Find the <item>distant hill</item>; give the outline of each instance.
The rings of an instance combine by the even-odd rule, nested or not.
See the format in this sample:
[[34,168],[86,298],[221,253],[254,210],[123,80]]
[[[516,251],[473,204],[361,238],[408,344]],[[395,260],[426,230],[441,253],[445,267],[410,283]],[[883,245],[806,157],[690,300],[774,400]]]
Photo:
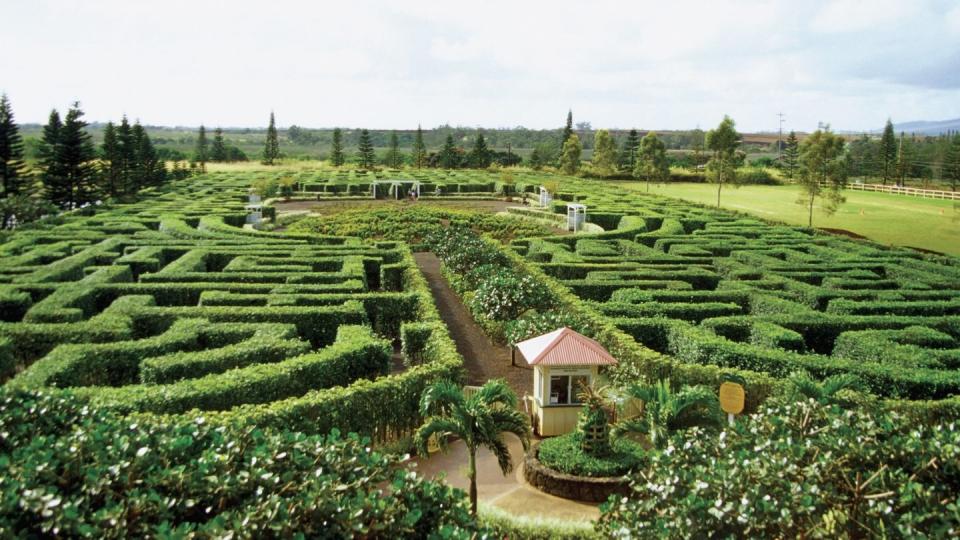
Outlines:
[[[960,131],[960,118],[955,119],[935,121],[914,121],[899,123],[894,123],[894,131],[897,132],[913,133],[927,135],[937,135],[954,131]],[[870,131],[873,133],[881,133],[883,128]]]

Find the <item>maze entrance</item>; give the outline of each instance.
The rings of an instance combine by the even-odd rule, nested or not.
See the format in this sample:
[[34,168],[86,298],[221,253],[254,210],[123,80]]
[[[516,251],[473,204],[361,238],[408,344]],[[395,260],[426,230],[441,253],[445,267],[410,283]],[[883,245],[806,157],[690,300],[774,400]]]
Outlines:
[[411,193],[415,193],[418,198],[421,194],[421,182],[413,180],[376,180],[371,183],[371,193],[374,199],[391,199],[399,200],[407,196]]

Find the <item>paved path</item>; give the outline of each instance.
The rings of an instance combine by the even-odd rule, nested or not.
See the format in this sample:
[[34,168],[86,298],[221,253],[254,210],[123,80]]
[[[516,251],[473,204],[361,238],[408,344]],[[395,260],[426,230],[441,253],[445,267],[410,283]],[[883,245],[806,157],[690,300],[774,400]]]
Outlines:
[[[447,326],[460,354],[464,357],[467,370],[467,384],[480,385],[493,378],[504,378],[520,397],[532,389],[532,374],[531,369],[511,366],[509,348],[493,344],[473,320],[469,312],[440,273],[440,261],[433,253],[414,253],[415,260],[426,278],[442,318]],[[477,459],[479,500],[499,507],[513,514],[535,517],[549,517],[573,521],[589,521],[599,518],[598,505],[568,500],[543,493],[528,485],[522,477],[523,450],[519,438],[505,433],[516,469],[504,476],[500,470],[496,458],[487,449],[479,449]],[[444,476],[448,484],[466,490],[470,489],[465,473],[468,460],[465,445],[459,440],[451,443],[446,453],[437,452],[426,459],[416,458],[418,470],[428,478]]]

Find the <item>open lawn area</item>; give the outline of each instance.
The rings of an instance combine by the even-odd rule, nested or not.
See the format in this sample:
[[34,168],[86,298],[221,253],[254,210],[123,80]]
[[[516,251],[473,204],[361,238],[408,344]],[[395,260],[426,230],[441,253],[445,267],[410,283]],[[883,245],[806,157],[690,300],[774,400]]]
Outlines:
[[[819,228],[844,229],[881,243],[915,247],[960,256],[960,209],[954,207],[957,202],[849,190],[845,192],[846,201],[833,216],[826,216],[817,205],[814,212],[813,225]],[[807,225],[807,208],[795,202],[800,194],[798,186],[750,186],[737,188],[724,187],[721,196],[721,208],[747,213],[766,219],[779,221],[792,225]],[[649,192],[712,206],[716,205],[716,184],[670,183],[658,185],[651,183]],[[641,192],[647,191],[644,182],[620,182],[620,187]]]

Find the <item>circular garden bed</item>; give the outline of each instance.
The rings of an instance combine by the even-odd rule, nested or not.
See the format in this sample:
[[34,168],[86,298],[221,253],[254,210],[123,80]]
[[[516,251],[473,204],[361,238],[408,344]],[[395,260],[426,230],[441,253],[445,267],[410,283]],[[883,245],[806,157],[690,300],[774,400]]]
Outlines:
[[603,502],[612,494],[626,495],[629,491],[629,480],[624,475],[643,463],[643,448],[637,443],[627,440],[619,440],[614,442],[610,453],[602,457],[591,456],[580,451],[578,434],[572,433],[567,435],[546,440],[536,444],[526,456],[524,466],[524,476],[527,482],[543,492],[564,498],[590,502]]

